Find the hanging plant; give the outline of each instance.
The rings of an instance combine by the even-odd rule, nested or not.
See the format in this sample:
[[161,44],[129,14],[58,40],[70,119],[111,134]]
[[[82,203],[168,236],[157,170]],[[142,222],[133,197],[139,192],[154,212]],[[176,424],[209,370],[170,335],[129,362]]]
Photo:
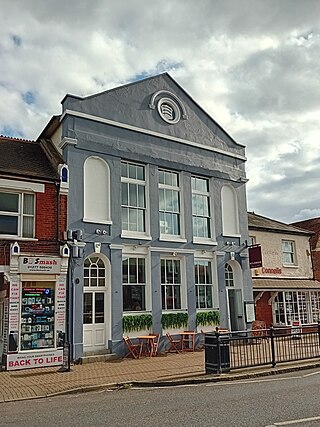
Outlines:
[[197,312],[196,315],[196,325],[207,326],[216,325],[220,323],[220,313],[219,311],[211,310],[213,311],[203,312]]
[[163,329],[174,329],[178,328],[187,327],[188,325],[188,313],[183,312],[180,312],[176,313],[166,313],[162,314],[161,324],[162,324]]
[[152,327],[152,315],[150,314],[142,314],[140,315],[129,315],[123,316],[123,331],[128,333],[134,331],[144,330],[149,329]]

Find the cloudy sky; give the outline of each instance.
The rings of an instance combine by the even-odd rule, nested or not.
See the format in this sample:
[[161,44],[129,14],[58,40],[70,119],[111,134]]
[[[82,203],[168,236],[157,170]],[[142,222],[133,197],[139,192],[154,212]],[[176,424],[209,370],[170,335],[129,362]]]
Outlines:
[[52,115],[61,113],[60,102],[66,93],[84,96],[166,71],[170,73],[202,107],[240,143],[246,145],[248,182],[247,186],[248,210],[288,223],[320,215],[320,0],[166,0],[162,1],[132,0],[1,0],[2,19],[0,30],[0,134],[35,140]]

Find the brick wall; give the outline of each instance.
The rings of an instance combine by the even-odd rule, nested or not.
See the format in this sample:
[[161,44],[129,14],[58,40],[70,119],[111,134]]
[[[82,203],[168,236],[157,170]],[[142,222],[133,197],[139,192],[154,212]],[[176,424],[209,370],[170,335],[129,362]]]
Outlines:
[[310,241],[311,245],[312,253],[312,259],[315,279],[320,280],[320,217],[314,218],[294,223],[293,225],[313,232],[313,234]]
[[315,277],[316,280],[320,281],[320,252],[318,251],[313,251],[312,253],[313,265]]
[[[272,313],[272,305],[268,305],[268,301],[271,297],[270,292],[264,292],[264,293],[261,298],[257,301],[256,306],[256,320],[262,320],[266,322],[266,325],[268,329],[273,322]],[[254,297],[256,297],[257,296],[259,292],[254,292]]]
[[[36,193],[36,215],[35,238],[39,240],[35,242],[31,241],[18,241],[21,253],[26,253],[32,256],[32,254],[41,255],[60,255],[60,247],[63,243],[65,233],[67,224],[67,195],[59,195],[59,188],[53,183],[45,183],[45,193]],[[12,240],[0,241],[0,265],[10,265],[10,247],[13,242]]]
[[10,248],[11,242],[5,241],[1,241],[0,244],[0,265],[9,265],[10,263]]
[[60,240],[64,240],[64,233],[67,229],[67,201],[68,199],[66,195],[60,195],[59,198],[59,238]]

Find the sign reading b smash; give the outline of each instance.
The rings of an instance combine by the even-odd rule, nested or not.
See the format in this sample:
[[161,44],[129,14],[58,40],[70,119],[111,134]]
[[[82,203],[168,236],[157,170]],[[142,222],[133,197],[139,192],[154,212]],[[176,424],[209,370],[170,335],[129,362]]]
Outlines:
[[19,265],[20,273],[53,273],[55,274],[60,272],[61,264],[61,259],[57,257],[37,257],[19,257]]

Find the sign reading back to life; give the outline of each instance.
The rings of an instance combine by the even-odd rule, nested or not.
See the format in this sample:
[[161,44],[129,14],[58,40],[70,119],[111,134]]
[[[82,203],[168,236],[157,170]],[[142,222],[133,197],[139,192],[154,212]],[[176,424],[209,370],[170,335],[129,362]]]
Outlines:
[[22,273],[47,273],[45,274],[51,273],[55,274],[60,273],[61,265],[61,259],[57,257],[42,257],[19,257],[19,272]]

